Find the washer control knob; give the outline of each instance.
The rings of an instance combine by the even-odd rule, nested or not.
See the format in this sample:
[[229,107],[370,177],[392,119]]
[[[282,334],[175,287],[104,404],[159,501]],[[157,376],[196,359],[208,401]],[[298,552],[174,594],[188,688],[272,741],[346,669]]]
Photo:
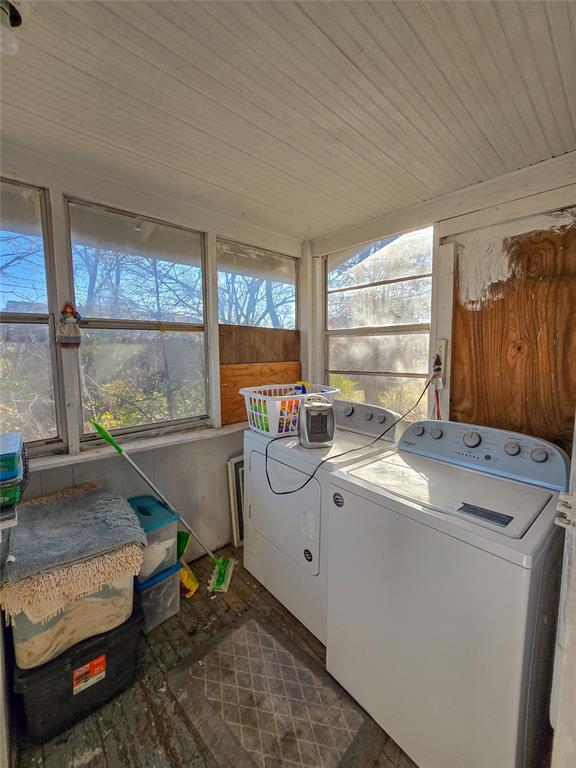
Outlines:
[[542,463],[548,460],[548,452],[543,448],[536,448],[531,451],[531,456],[532,460],[538,463]]
[[413,434],[417,436],[421,436],[425,434],[425,429],[423,425],[418,424],[413,427]]
[[385,423],[386,419],[386,415],[383,413],[378,413],[376,416],[376,422],[380,424],[381,424]]
[[373,419],[374,415],[372,411],[366,411],[364,415],[364,417],[366,421],[370,421]]
[[438,427],[433,427],[430,432],[430,436],[434,439],[439,439],[442,437],[443,433],[442,429]]
[[505,444],[505,453],[510,456],[517,456],[521,451],[521,447],[519,443],[515,441],[511,441]]
[[344,415],[348,417],[353,415],[354,411],[354,407],[349,404],[344,407],[343,411]]
[[474,448],[480,445],[481,441],[481,437],[479,433],[472,431],[473,432],[468,432],[464,434],[463,439],[464,444],[469,448]]

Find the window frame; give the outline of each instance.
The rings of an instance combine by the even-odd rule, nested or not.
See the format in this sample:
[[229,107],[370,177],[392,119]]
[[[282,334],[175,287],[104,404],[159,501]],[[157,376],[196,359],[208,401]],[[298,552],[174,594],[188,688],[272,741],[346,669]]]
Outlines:
[[[75,204],[107,212],[157,224],[192,233],[201,237],[201,254],[200,263],[202,275],[202,323],[192,323],[146,320],[135,320],[83,317],[79,324],[81,329],[140,330],[162,331],[168,328],[172,331],[180,331],[203,334],[204,362],[204,386],[206,413],[196,416],[126,427],[120,427],[109,430],[114,436],[153,437],[187,429],[206,427],[212,425],[211,415],[212,411],[211,392],[209,377],[208,336],[208,319],[207,242],[206,233],[154,217],[65,194],[63,200],[69,247],[67,255],[67,264],[71,289],[72,303],[76,306],[73,258],[73,247],[70,205]],[[76,417],[78,421],[80,449],[102,440],[97,433],[84,433],[83,403],[80,379],[80,358],[76,350],[76,370],[78,374]]]
[[[328,261],[332,253],[326,254],[322,257],[323,313],[323,371],[324,381],[328,383],[330,375],[368,376],[405,379],[409,378],[425,380],[430,375],[432,351],[436,344],[435,335],[435,284],[436,280],[435,267],[436,237],[434,224],[398,232],[397,236],[432,227],[432,264],[429,272],[382,280],[334,289],[328,288],[328,278],[329,274]],[[424,278],[431,278],[430,322],[424,323],[358,327],[338,329],[329,329],[328,316],[328,301],[330,294],[406,282]],[[331,337],[353,337],[407,335],[427,332],[429,339],[428,372],[348,370],[330,368],[329,345]],[[371,242],[376,242],[390,235],[384,235]]]
[[[216,236],[215,240],[216,256],[215,254],[216,292],[216,306],[218,322],[223,325],[232,325],[237,327],[260,328],[275,330],[296,331],[300,329],[300,311],[299,290],[300,266],[301,258],[257,246],[222,236]],[[281,257],[294,262],[295,272],[294,288],[295,294],[294,328],[275,328],[272,326],[255,326],[246,324],[230,323],[221,323],[219,313],[220,307],[219,300],[220,302],[218,279],[220,271],[219,267],[218,248],[218,243],[226,243],[264,252],[276,257]]]
[[54,416],[57,436],[25,441],[30,458],[47,452],[62,453],[68,449],[68,427],[66,418],[65,395],[63,385],[63,366],[61,349],[56,343],[56,318],[58,311],[58,293],[56,281],[56,265],[52,221],[52,214],[49,189],[22,181],[0,176],[1,184],[7,184],[38,192],[40,204],[40,224],[44,255],[44,264],[46,280],[47,312],[43,313],[5,312],[0,310],[0,323],[18,325],[46,325],[48,333],[54,403]]

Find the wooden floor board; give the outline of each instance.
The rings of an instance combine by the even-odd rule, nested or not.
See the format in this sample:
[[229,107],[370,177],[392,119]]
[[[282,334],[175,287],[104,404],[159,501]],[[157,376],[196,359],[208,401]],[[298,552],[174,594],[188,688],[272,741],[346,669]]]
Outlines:
[[[258,582],[242,566],[242,551],[228,547],[219,553],[239,560],[228,593],[211,597],[206,588],[213,566],[207,557],[194,562],[193,569],[201,584],[194,598],[181,600],[181,611],[145,637],[142,648],[136,684],[107,705],[43,747],[34,747],[24,735],[20,738],[18,768],[156,768],[217,768],[217,764],[167,685],[167,673],[177,664],[191,654],[202,644],[220,633],[235,619],[250,608],[259,610],[280,628],[302,651],[325,664],[325,647],[301,624]],[[415,768],[409,759],[391,739],[373,768]]]

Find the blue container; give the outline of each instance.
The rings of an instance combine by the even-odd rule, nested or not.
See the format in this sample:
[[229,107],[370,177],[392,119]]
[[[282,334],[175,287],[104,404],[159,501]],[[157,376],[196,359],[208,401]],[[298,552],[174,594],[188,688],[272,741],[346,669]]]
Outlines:
[[140,573],[137,578],[139,584],[151,579],[156,575],[176,565],[177,561],[177,530],[179,517],[176,513],[166,507],[153,496],[138,496],[127,499],[134,510],[147,537],[148,544],[144,551],[143,562]]
[[0,433],[0,482],[7,482],[13,480],[17,482],[22,481],[23,465],[21,456],[23,443],[21,432]]

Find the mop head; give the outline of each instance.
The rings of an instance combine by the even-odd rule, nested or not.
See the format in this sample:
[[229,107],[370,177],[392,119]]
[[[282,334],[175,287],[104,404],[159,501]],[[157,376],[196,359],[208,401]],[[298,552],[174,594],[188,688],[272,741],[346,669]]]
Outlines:
[[227,592],[229,587],[233,571],[237,561],[231,558],[220,558],[216,557],[214,561],[215,563],[208,587],[208,592]]

